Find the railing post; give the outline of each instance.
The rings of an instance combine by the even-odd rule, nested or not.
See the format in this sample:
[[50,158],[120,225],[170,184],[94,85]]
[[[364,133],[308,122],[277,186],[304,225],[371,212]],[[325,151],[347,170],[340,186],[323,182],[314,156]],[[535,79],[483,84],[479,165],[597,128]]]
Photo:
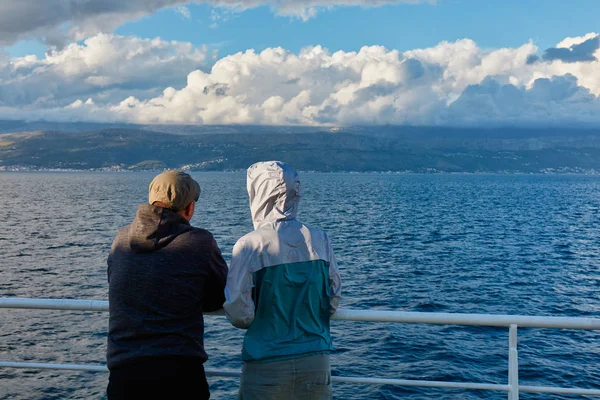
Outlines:
[[509,375],[508,379],[509,387],[508,400],[519,400],[519,390],[518,367],[517,333],[517,324],[511,324],[509,330]]

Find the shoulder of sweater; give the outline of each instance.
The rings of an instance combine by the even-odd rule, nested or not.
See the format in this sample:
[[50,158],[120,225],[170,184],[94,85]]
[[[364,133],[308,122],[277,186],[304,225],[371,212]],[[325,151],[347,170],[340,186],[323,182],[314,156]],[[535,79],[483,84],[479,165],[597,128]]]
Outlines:
[[114,241],[116,241],[130,237],[129,236],[129,232],[131,228],[131,224],[129,225],[127,225],[120,228],[115,236]]
[[195,240],[205,240],[210,241],[214,240],[213,234],[209,231],[205,229],[197,227],[191,226],[191,229],[185,232],[184,235],[189,235],[189,237],[194,239]]

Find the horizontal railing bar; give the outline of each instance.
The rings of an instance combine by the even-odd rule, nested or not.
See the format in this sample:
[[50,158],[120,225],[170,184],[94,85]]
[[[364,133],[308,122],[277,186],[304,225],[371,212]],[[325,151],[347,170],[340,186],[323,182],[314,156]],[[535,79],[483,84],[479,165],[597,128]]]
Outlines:
[[[410,386],[442,388],[508,391],[509,389],[508,385],[461,382],[428,381],[374,378],[353,377],[339,376],[333,376],[331,381],[335,382],[364,384],[385,385]],[[15,362],[0,362],[0,367],[15,368],[46,369],[97,372],[108,372],[107,366],[100,366],[69,364],[35,363]],[[600,396],[600,390],[590,389],[535,386],[527,386],[519,385],[520,392],[537,393],[570,394],[580,395]],[[236,371],[206,369],[206,376],[225,377],[240,377],[242,372]]]
[[567,388],[552,387],[538,386],[524,386],[520,385],[519,388],[520,392],[537,393],[542,393],[565,394],[583,395],[592,396],[600,396],[600,390],[596,389]]
[[[332,376],[332,381],[336,382],[366,384],[387,385],[415,386],[445,388],[492,390],[508,391],[508,385],[459,382],[428,381],[418,380],[384,379],[380,378],[347,377],[342,376]],[[98,372],[108,372],[107,366],[98,366],[67,364],[52,364],[36,363],[14,362],[0,362],[0,367],[17,368],[51,369]],[[218,370],[207,369],[205,372],[207,376],[226,377],[240,377],[242,373],[238,371]]]
[[22,298],[0,298],[0,308],[23,309],[35,309],[58,310],[94,311],[108,311],[109,301],[87,300],[55,299]]
[[15,362],[14,362],[0,362],[0,368],[17,368],[40,369],[69,370],[78,371],[101,372],[108,372],[108,368],[105,366],[79,365],[77,364],[66,364],[44,363]]
[[370,310],[361,310],[339,309],[331,319],[357,321],[384,322],[395,322],[429,324],[458,325],[488,326],[507,327],[514,324],[521,328],[560,328],[569,329],[600,330],[600,319],[594,318],[537,316],[478,314],[450,313],[408,312]]
[[[515,324],[522,328],[556,328],[571,329],[600,330],[600,319],[594,318],[537,316],[448,313],[410,312],[372,310],[339,309],[331,318],[335,320],[374,322],[390,322],[451,325],[489,326],[506,327]],[[108,311],[108,301],[87,300],[50,299],[10,298],[0,298],[0,308],[27,309],[74,310],[85,311]],[[222,311],[206,314],[210,315],[223,315]]]
[[484,384],[480,383],[458,382],[433,381],[413,380],[392,379],[376,378],[352,377],[336,376],[332,376],[332,381],[337,382],[365,384],[383,385],[412,386],[439,388],[472,389],[479,390],[489,390],[508,391],[508,385],[496,384]]

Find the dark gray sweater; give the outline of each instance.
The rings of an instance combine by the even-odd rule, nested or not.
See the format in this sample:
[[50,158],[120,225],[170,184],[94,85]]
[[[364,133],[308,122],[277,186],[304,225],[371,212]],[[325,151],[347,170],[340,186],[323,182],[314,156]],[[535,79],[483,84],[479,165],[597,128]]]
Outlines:
[[121,229],[114,240],[108,260],[109,304],[109,325],[107,355],[107,363],[109,368],[142,360],[147,357],[162,356],[185,356],[200,357],[204,362],[208,358],[203,346],[204,324],[202,311],[214,311],[220,309],[225,300],[224,294],[227,272],[227,266],[211,233],[206,230],[192,227],[184,217],[170,210],[146,204],[140,205],[133,223]]

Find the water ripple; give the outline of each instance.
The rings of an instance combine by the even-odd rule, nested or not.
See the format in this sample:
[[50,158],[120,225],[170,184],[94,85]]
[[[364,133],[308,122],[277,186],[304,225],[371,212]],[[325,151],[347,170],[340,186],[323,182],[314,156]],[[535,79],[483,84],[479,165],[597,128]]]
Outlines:
[[[343,308],[433,312],[482,313],[596,317],[600,311],[600,176],[325,174],[301,174],[303,194],[299,219],[326,230],[332,241],[343,279]],[[106,259],[114,233],[132,220],[138,204],[146,199],[151,173],[2,173],[0,218],[5,222],[0,238],[3,274],[0,290],[1,297],[73,298],[107,300]],[[336,350],[332,355],[333,375],[410,379],[447,380],[506,384],[508,360],[508,330],[500,328],[377,323],[336,321],[331,325]],[[0,360],[46,362],[104,364],[107,322],[107,313],[31,310],[4,310],[0,312]],[[522,384],[600,388],[600,332],[519,328],[520,379]],[[251,230],[243,173],[194,173],[203,190],[192,224],[211,229],[228,262],[236,239]],[[0,399],[80,399],[103,398],[108,375],[93,373],[0,369]],[[506,399],[504,392],[335,384],[336,399]],[[232,328],[223,318],[206,318],[207,368],[240,369],[240,353],[243,331]],[[237,379],[209,379],[214,399],[235,399]],[[522,399],[545,399],[549,396],[522,394]],[[36,200],[39,192],[47,193],[43,206]]]

